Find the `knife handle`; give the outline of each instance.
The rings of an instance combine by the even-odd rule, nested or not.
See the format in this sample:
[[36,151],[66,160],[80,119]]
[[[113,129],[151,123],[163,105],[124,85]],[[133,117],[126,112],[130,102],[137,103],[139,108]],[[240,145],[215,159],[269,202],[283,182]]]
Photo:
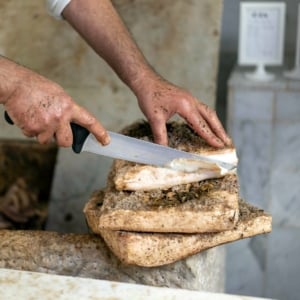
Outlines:
[[87,129],[75,123],[70,123],[73,135],[73,141],[72,148],[75,153],[80,153],[82,149],[84,143],[87,137],[90,133]]
[[[73,137],[73,141],[72,148],[75,153],[80,153],[81,151],[86,138],[89,135],[89,131],[85,128],[79,125],[74,123],[70,123],[70,124],[72,131]],[[4,117],[7,123],[14,125],[14,123],[6,111],[4,113]]]
[[7,123],[11,124],[9,125],[14,125],[14,123],[6,111],[4,113],[4,117]]

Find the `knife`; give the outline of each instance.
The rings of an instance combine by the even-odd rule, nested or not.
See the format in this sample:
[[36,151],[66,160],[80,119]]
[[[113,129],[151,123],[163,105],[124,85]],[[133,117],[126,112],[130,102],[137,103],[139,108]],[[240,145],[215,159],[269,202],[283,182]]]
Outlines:
[[[143,164],[153,165],[170,168],[187,172],[194,172],[200,169],[209,169],[218,167],[226,172],[236,169],[236,165],[207,157],[179,150],[169,147],[127,136],[114,132],[108,131],[111,140],[109,144],[104,146],[99,143],[93,134],[91,134],[86,128],[74,123],[70,123],[73,135],[73,141],[72,148],[75,153],[88,152],[109,157],[133,162]],[[5,118],[8,123],[13,124],[13,122],[6,111],[5,113]]]
[[208,157],[190,153],[154,143],[131,137],[114,132],[108,131],[111,140],[108,145],[102,146],[96,139],[94,135],[90,133],[87,129],[75,123],[71,123],[71,126],[73,134],[73,143],[72,148],[75,153],[79,153],[84,151],[114,158],[142,164],[154,165],[164,167],[180,170],[187,172],[193,172],[197,169],[202,168],[211,168],[218,167],[227,171],[235,170],[236,165],[213,159]]

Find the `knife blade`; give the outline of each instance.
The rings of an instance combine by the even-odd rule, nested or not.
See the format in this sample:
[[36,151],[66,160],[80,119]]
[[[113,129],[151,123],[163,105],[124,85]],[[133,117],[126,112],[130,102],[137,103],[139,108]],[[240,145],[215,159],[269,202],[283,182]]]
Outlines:
[[75,153],[79,153],[83,151],[118,159],[144,164],[170,168],[187,172],[193,172],[204,168],[209,169],[218,167],[227,172],[235,169],[236,165],[211,158],[179,150],[169,147],[127,136],[114,132],[108,131],[111,139],[110,143],[104,146],[99,143],[93,134],[89,133],[88,130],[77,124],[71,123],[71,126],[73,134],[73,143],[72,148]]

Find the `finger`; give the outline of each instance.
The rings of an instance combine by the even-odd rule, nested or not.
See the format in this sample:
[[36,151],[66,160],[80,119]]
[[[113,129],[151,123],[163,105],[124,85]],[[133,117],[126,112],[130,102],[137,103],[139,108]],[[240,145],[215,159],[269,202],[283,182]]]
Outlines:
[[199,102],[198,100],[194,100],[196,101],[196,105],[192,106],[190,105],[186,105],[182,111],[178,112],[180,116],[186,120],[191,128],[204,139],[206,140],[206,142],[212,146],[217,147],[224,147],[224,143],[212,130],[209,125],[206,121],[202,116],[197,107]]
[[57,130],[55,133],[55,138],[58,146],[63,147],[69,147],[72,145],[73,141],[73,136],[70,124],[68,123],[64,124],[66,125],[61,125]]
[[41,144],[47,144],[53,141],[54,134],[52,134],[54,133],[50,131],[46,131],[44,132],[43,132],[37,135],[37,141]]
[[36,134],[30,131],[22,130],[22,133],[27,137],[32,138],[30,137],[35,137],[36,135]]
[[72,122],[74,122],[82,126],[95,136],[98,141],[103,145],[105,145],[109,144],[110,140],[108,133],[102,124],[92,115],[86,110],[85,109],[81,107],[77,107],[74,111],[72,118]]
[[227,145],[231,145],[232,143],[231,139],[230,139],[225,130],[217,115],[215,111],[213,110],[208,106],[203,103],[199,103],[198,107],[198,111],[199,111],[202,117],[203,117],[210,127],[215,134],[217,136]]
[[168,145],[167,130],[165,120],[149,120],[150,125],[152,132],[154,140],[154,142],[159,144],[167,146]]
[[186,119],[190,127],[194,129],[202,138],[206,140],[209,145],[216,147],[224,147],[224,142],[217,136],[215,134],[211,129],[205,119],[204,119],[198,113],[196,114],[190,114]]

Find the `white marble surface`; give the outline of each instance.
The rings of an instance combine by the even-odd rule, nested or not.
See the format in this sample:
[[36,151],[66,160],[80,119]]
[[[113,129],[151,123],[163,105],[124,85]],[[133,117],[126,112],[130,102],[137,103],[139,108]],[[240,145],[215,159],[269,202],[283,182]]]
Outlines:
[[[234,70],[229,83],[229,90],[228,125],[239,155],[239,177],[242,195],[246,200],[263,208],[273,216],[273,228],[271,233],[263,237],[256,237],[247,242],[237,243],[227,246],[228,253],[227,276],[227,288],[228,292],[270,297],[281,299],[299,299],[300,289],[299,290],[300,263],[299,259],[300,247],[299,239],[300,233],[300,204],[299,200],[300,188],[299,182],[300,174],[300,83],[283,78],[279,71],[275,81],[267,83],[257,83],[246,80],[240,70]],[[229,276],[230,272],[234,272],[234,276]]]
[[0,299],[11,300],[19,299],[26,300],[42,299],[46,300],[49,299],[65,300],[69,299],[92,300],[107,300],[111,299],[118,300],[146,300],[150,299],[173,300],[211,300],[254,300],[260,298],[256,298],[241,296],[236,296],[227,294],[192,291],[181,289],[162,288],[107,281],[74,277],[70,277],[14,270],[0,269]]
[[234,104],[229,111],[231,115],[230,116],[229,120],[252,120],[254,119],[258,121],[270,121],[272,118],[272,109],[274,97],[274,92],[266,90],[259,91],[254,89],[239,89],[239,86],[237,86],[232,97],[233,98],[228,100],[235,103]]
[[278,122],[299,122],[300,118],[300,106],[299,104],[300,100],[299,96],[300,84],[300,80],[298,83],[298,91],[288,89],[280,92],[276,94],[275,112],[274,119]]
[[272,127],[271,122],[260,122],[252,120],[236,120],[236,121],[231,132],[237,151],[239,159],[238,171],[240,187],[240,192],[241,196],[251,203],[265,209],[268,209],[268,191],[266,188],[269,181],[269,174],[271,155],[272,136],[270,134]]
[[[274,124],[274,142],[273,146],[274,150],[273,165],[271,176],[271,192],[270,190],[271,198],[270,209],[272,210],[274,217],[274,224],[279,226],[300,227],[300,220],[299,216],[300,212],[300,206],[299,195],[300,189],[299,185],[300,165],[300,140],[299,136],[300,128],[300,120],[297,122],[282,122]],[[298,118],[300,119],[300,114]]]
[[269,237],[267,268],[266,286],[267,296],[285,300],[294,300],[299,299],[300,291],[300,277],[299,273],[300,267],[299,259],[300,247],[300,232],[299,228],[281,227],[277,227]]
[[250,241],[249,239],[244,239],[246,240],[241,240],[226,246],[227,253],[226,262],[226,286],[231,288],[229,289],[235,294],[241,294],[255,296],[257,297],[262,295],[263,289],[263,272],[249,245]]
[[242,86],[243,88],[250,89],[259,87],[262,90],[266,89],[267,90],[285,89],[288,85],[288,83],[283,77],[281,68],[273,68],[269,71],[275,75],[274,79],[273,81],[265,82],[261,82],[250,80],[246,78],[245,74],[254,70],[256,68],[250,67],[236,67],[234,70],[229,81],[229,85],[233,84],[237,86]]

